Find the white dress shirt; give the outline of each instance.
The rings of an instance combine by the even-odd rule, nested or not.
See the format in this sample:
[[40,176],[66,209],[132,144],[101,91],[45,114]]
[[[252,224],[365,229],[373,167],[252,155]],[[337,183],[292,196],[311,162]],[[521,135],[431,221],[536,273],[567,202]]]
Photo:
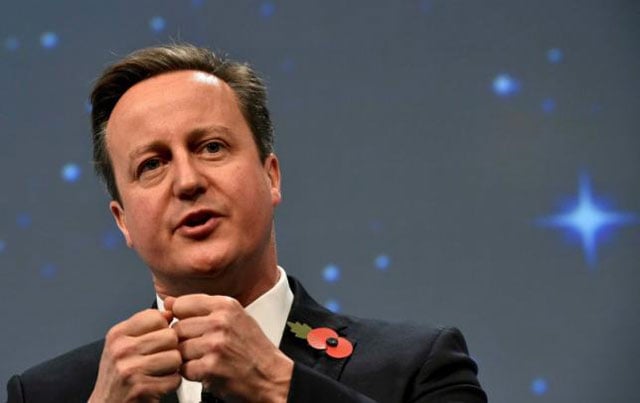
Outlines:
[[[275,346],[279,346],[293,300],[293,294],[288,283],[286,273],[282,267],[278,266],[280,274],[279,279],[273,287],[246,307],[245,310],[249,316],[256,320],[260,328],[267,337]],[[202,385],[198,382],[193,382],[183,378],[180,386],[176,392],[180,403],[199,403],[201,400],[201,393]],[[156,299],[159,310],[164,311],[164,301],[156,294]],[[174,318],[174,322],[178,320]]]

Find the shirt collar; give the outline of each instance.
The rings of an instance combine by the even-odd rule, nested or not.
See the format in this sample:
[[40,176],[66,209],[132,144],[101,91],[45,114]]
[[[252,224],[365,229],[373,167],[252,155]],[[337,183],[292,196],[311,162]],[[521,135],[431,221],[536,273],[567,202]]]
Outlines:
[[275,346],[279,346],[286,323],[293,301],[293,294],[289,286],[286,273],[282,267],[278,266],[279,274],[279,279],[273,287],[255,300],[245,308],[246,313],[257,321],[259,326],[263,332]]

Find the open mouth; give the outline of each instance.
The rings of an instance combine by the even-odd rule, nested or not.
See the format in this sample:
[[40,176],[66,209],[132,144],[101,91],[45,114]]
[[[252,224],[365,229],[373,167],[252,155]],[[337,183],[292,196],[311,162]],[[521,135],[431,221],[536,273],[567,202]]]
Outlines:
[[185,237],[198,240],[206,238],[215,231],[219,223],[218,216],[216,213],[210,210],[202,210],[191,213],[184,217],[176,229],[177,233]]
[[189,215],[183,224],[185,226],[193,228],[203,225],[212,218],[214,217],[213,213],[209,212],[199,212]]

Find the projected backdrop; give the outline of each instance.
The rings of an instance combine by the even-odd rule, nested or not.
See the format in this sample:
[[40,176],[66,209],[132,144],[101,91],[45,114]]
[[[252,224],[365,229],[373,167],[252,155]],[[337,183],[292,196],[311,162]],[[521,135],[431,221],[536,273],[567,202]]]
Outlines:
[[372,317],[460,326],[480,367],[480,379],[493,402],[629,402],[637,400],[635,388],[640,367],[640,193],[638,185],[640,166],[640,5],[631,1],[369,1],[365,2],[244,0],[230,1],[176,1],[45,2],[5,1],[0,14],[0,181],[0,286],[2,319],[0,380],[4,384],[11,374],[104,335],[108,328],[151,303],[154,294],[146,269],[124,243],[107,210],[108,200],[91,167],[88,93],[95,78],[108,63],[137,48],[176,40],[196,43],[251,63],[266,78],[276,129],[276,147],[284,173],[284,201],[277,213],[277,235],[280,261],[287,271],[299,277],[317,299],[333,310]]

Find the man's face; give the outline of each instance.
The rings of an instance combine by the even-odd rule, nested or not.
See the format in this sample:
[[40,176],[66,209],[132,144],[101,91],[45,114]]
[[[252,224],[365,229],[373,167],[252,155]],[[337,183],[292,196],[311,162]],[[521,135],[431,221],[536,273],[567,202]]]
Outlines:
[[211,279],[212,288],[199,291],[226,292],[233,295],[244,282],[257,280],[267,271],[276,268],[275,248],[272,227],[274,208],[280,201],[280,175],[277,158],[272,154],[262,163],[251,131],[240,110],[233,90],[224,82],[209,74],[195,71],[178,71],[157,76],[140,82],[127,91],[117,103],[108,122],[106,140],[122,202],[111,201],[110,208],[129,246],[135,249],[152,271],[157,291],[170,294],[192,292],[190,286]]

